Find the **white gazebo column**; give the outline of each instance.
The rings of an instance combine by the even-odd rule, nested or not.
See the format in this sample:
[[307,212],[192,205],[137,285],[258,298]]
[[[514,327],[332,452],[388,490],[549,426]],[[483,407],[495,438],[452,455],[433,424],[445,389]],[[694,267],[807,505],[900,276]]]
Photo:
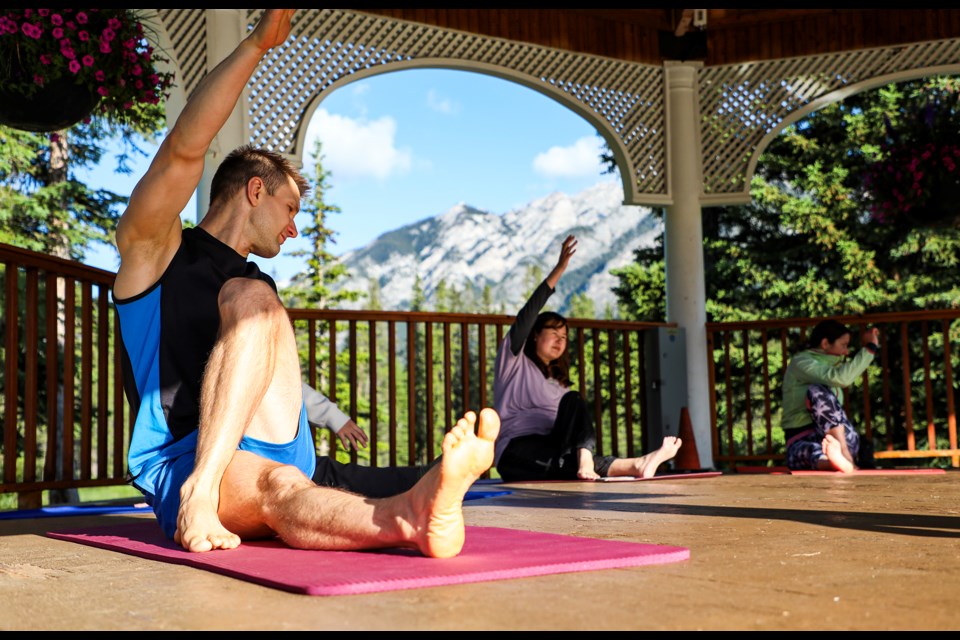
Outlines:
[[701,170],[700,131],[697,73],[702,66],[701,62],[685,63],[666,61],[665,66],[666,98],[667,111],[666,115],[669,188],[673,204],[666,207],[665,224],[665,272],[667,321],[676,323],[685,330],[688,409],[701,468],[713,468],[709,397],[708,356],[706,340],[705,281],[703,249],[701,197],[703,183]]
[[[248,126],[247,94],[245,90],[234,110],[212,143],[206,155],[204,170],[197,191],[197,208],[196,221],[200,221],[209,208],[209,191],[213,176],[220,163],[229,152],[247,142],[249,138]],[[211,71],[234,50],[242,38],[246,36],[245,9],[206,9],[206,20],[207,72]]]

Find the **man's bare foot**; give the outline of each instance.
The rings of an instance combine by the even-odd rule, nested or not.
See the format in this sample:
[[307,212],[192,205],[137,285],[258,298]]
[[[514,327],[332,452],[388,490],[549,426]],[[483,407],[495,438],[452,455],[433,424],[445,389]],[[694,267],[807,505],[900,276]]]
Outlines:
[[[211,501],[189,496],[190,491],[185,488],[182,494],[181,503],[177,519],[177,527],[173,540],[187,550],[193,552],[204,552],[216,549],[233,549],[240,545],[240,537],[226,529],[222,524],[217,516],[216,511]],[[187,497],[182,496],[187,493]]]
[[668,436],[663,439],[662,444],[660,448],[635,460],[636,475],[639,477],[650,478],[654,476],[660,464],[675,457],[679,449],[682,444],[682,440],[678,437],[672,437]]
[[841,443],[831,435],[827,434],[822,442],[822,449],[833,469],[845,473],[851,473],[856,469],[854,464],[843,455],[843,448]]
[[[492,408],[484,408],[480,413],[479,420],[474,412],[467,412],[444,437],[441,447],[442,453],[441,464],[434,467],[410,490],[417,516],[417,531],[414,542],[419,550],[428,557],[443,558],[453,557],[460,553],[465,539],[465,528],[462,510],[463,497],[475,481],[493,465],[494,444],[500,428],[500,418]],[[478,433],[473,432],[476,424]]]

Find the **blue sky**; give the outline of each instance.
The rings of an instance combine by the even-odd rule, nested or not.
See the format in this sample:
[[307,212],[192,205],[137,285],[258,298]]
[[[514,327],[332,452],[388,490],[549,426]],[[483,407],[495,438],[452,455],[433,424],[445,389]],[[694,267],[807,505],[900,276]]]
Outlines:
[[[598,160],[602,142],[592,125],[570,110],[538,92],[515,83],[478,73],[450,70],[422,69],[397,71],[360,80],[337,89],[321,103],[309,123],[303,173],[312,177],[311,144],[316,136],[322,141],[323,165],[330,173],[325,201],[342,209],[328,220],[336,234],[332,252],[338,255],[367,244],[383,233],[441,213],[462,202],[481,209],[500,214],[558,190],[572,195],[601,181],[612,180]],[[149,163],[145,158],[130,177],[112,173],[112,156],[85,178],[91,183],[127,196]],[[291,258],[288,253],[305,247],[297,239],[286,242],[280,255],[271,260],[250,257],[279,280],[286,280],[302,268],[302,258]],[[88,263],[107,269],[116,270],[116,252],[106,248],[90,253]],[[195,198],[183,216],[196,219]],[[297,217],[298,227],[306,223],[305,217]]]

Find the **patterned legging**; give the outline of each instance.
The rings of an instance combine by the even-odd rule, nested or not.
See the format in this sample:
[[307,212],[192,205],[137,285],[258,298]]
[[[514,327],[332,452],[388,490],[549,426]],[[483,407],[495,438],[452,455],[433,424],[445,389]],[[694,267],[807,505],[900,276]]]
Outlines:
[[808,386],[806,401],[807,409],[814,424],[808,433],[802,434],[787,445],[786,460],[788,468],[800,470],[817,469],[817,463],[824,455],[821,443],[828,431],[839,425],[843,426],[847,446],[852,457],[856,461],[859,448],[860,439],[837,398],[827,386],[816,384]]

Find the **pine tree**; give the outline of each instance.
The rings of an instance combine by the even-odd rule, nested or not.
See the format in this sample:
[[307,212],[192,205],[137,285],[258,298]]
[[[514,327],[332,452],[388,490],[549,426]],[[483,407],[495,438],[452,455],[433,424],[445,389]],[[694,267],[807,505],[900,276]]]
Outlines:
[[360,292],[345,289],[333,290],[330,286],[347,275],[346,266],[327,248],[335,242],[336,232],[328,226],[328,216],[342,212],[340,208],[325,201],[326,194],[330,187],[328,180],[331,174],[322,165],[322,143],[316,139],[311,157],[315,166],[311,183],[311,196],[301,212],[309,216],[309,222],[301,229],[300,234],[310,241],[310,249],[291,252],[292,257],[307,257],[307,268],[293,276],[291,284],[280,292],[288,306],[303,306],[320,309],[333,308],[340,302],[358,300]]

